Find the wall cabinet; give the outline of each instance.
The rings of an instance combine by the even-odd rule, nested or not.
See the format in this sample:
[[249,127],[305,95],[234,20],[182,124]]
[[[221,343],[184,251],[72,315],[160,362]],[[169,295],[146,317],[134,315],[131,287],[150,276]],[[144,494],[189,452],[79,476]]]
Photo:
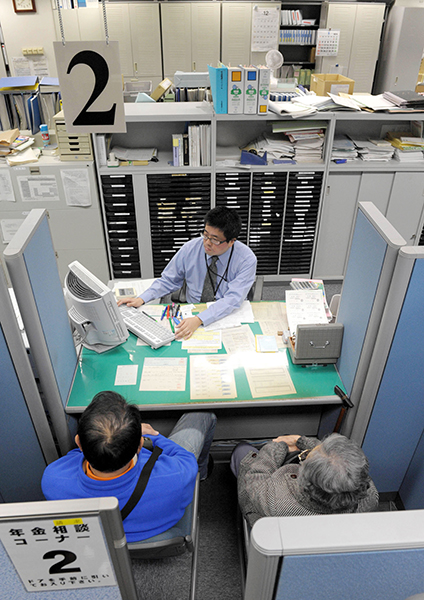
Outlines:
[[176,71],[207,71],[207,64],[216,64],[220,57],[220,29],[221,7],[220,3],[207,2],[203,3],[168,3],[161,3],[162,40],[163,48],[164,76],[172,79]]
[[[152,80],[154,88],[162,79],[162,63],[159,4],[147,2],[130,4],[122,3],[117,4],[107,3],[107,19],[109,39],[119,42],[119,46],[121,69],[124,79],[134,78]],[[103,13],[100,5],[98,9],[76,10],[61,10],[65,35],[65,39],[70,41],[91,40],[105,40],[105,33],[103,19]],[[61,39],[57,11],[55,11],[55,23],[57,39]]]
[[380,40],[386,5],[382,3],[350,3],[324,2],[322,6],[320,28],[340,30],[340,37],[339,50],[337,56],[323,57],[316,57],[316,72],[327,74],[336,63],[347,68],[346,76],[355,80],[354,92],[371,92],[380,44]]

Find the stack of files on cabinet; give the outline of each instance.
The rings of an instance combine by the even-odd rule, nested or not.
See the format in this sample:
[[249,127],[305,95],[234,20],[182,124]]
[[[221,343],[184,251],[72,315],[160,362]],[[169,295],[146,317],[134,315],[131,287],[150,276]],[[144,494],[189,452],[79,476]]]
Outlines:
[[266,151],[268,160],[275,159],[293,159],[295,155],[295,151],[294,144],[283,134],[271,134],[265,133],[257,138],[246,147],[245,150],[250,150],[254,149],[258,155],[263,156]]
[[357,148],[351,139],[349,139],[346,135],[340,134],[336,134],[334,137],[332,149],[331,160],[338,161],[350,161],[355,160],[358,156]]
[[[378,140],[372,141],[368,139],[357,138],[351,138],[356,147],[360,158],[365,161],[373,161],[388,162],[393,158],[394,150],[391,145],[385,145],[383,140]],[[379,144],[375,142],[381,142]]]
[[388,132],[386,137],[395,149],[394,158],[401,162],[409,162],[416,161],[421,162],[423,156],[424,144],[424,140],[422,137],[418,137],[409,132]]
[[327,125],[325,122],[317,121],[309,121],[301,124],[273,122],[273,132],[283,132],[293,145],[295,162],[321,162],[326,129]]
[[412,90],[405,90],[401,91],[394,91],[396,92],[385,91],[382,96],[399,107],[406,108],[418,108],[424,110],[424,96]]

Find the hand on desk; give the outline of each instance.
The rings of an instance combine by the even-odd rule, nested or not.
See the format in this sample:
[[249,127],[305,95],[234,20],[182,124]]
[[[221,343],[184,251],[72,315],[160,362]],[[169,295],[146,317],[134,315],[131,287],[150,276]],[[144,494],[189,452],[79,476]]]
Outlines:
[[284,442],[288,445],[288,450],[291,452],[295,451],[300,449],[296,446],[298,438],[301,437],[300,435],[282,435],[284,436],[279,436],[271,441],[278,442]]
[[154,430],[152,426],[151,425],[146,423],[142,423],[141,427],[142,433],[143,436],[158,435],[159,433],[158,431]]
[[180,340],[181,339],[189,339],[191,336],[198,328],[202,323],[201,319],[195,315],[194,317],[190,317],[182,320],[180,324],[176,326],[176,339]]
[[120,306],[123,304],[127,304],[127,306],[132,307],[139,307],[144,304],[144,302],[141,298],[137,297],[137,298],[126,299],[122,299],[118,301],[118,306]]

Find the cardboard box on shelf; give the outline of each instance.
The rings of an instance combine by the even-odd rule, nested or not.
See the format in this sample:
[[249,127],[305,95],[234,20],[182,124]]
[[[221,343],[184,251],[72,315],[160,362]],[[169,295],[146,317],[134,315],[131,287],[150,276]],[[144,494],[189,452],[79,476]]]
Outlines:
[[311,80],[310,89],[320,96],[326,96],[328,92],[334,94],[338,94],[339,92],[351,94],[353,93],[354,85],[354,80],[339,74],[311,74]]

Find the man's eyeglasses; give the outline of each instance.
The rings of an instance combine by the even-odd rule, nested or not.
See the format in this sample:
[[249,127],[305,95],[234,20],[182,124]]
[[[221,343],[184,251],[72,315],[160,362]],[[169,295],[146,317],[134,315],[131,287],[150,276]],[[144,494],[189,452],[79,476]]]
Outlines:
[[215,238],[210,237],[208,236],[206,231],[204,230],[201,234],[202,238],[207,241],[209,241],[214,245],[218,246],[222,244],[227,242],[227,240],[220,241]]
[[308,456],[311,451],[311,449],[305,449],[305,450],[299,453],[298,458],[299,463],[303,462]]

